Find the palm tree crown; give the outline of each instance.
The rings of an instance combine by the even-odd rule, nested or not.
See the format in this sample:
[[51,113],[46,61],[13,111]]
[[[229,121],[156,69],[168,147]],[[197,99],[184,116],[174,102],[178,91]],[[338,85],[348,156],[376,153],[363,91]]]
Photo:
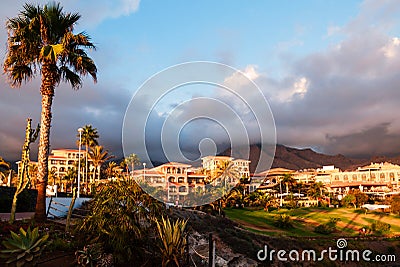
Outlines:
[[113,157],[114,156],[109,155],[108,152],[103,150],[104,149],[103,146],[98,146],[98,145],[91,148],[91,150],[89,152],[89,157],[92,161],[97,171],[97,176],[99,180],[100,178],[100,169],[102,164]]
[[[97,80],[97,68],[93,61],[87,54],[84,48],[96,48],[85,33],[73,34],[74,25],[80,18],[79,13],[64,13],[62,8],[59,3],[52,3],[43,7],[25,4],[23,9],[17,17],[11,18],[7,22],[7,29],[9,30],[8,43],[8,49],[4,65],[4,70],[9,76],[11,85],[19,87],[23,81],[27,81],[35,75],[37,70],[42,69],[42,77],[45,75],[42,68],[46,66],[46,71],[49,71],[54,80],[52,85],[52,89],[61,81],[69,82],[74,89],[79,89],[82,84],[81,75],[85,75],[90,74],[96,82]],[[42,86],[41,90],[51,89]]]

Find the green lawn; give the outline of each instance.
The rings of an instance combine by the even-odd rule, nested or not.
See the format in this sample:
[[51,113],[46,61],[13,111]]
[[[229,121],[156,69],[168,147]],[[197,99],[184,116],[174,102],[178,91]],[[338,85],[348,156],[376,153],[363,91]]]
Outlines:
[[[281,235],[286,236],[325,236],[314,232],[314,228],[320,224],[328,222],[330,218],[341,218],[337,225],[337,232],[330,234],[333,236],[359,236],[359,229],[365,226],[369,227],[373,221],[379,221],[391,224],[391,229],[388,235],[400,235],[400,217],[379,212],[368,212],[367,214],[362,210],[357,210],[350,208],[302,208],[290,210],[282,209],[270,212],[254,209],[236,209],[230,208],[225,210],[226,216],[242,225],[246,229],[255,232],[273,236],[277,236]],[[274,226],[274,218],[281,213],[285,213],[291,216],[294,228],[288,229],[281,229]]]

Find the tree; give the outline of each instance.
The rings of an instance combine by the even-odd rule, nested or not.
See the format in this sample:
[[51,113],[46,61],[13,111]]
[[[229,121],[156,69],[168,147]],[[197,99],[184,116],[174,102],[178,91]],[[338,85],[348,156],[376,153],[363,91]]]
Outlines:
[[288,194],[290,190],[290,186],[291,187],[296,184],[296,180],[293,178],[292,174],[285,174],[282,179],[282,182],[285,183],[286,187],[286,193]]
[[126,164],[127,171],[128,173],[129,165],[131,165],[131,170],[133,173],[135,165],[139,165],[140,163],[140,158],[135,154],[133,153],[131,154],[127,157],[124,159],[124,161],[127,165]]
[[319,183],[314,182],[312,183],[311,183],[308,189],[307,194],[313,198],[316,199],[323,196],[323,194],[326,189],[322,182],[317,182]]
[[[97,179],[100,180],[100,170],[103,163],[112,158],[114,157],[110,155],[109,156],[108,151],[107,151],[102,150],[104,149],[103,146],[99,146],[97,145],[93,147],[92,147],[89,152],[89,157],[96,169],[97,175]],[[96,180],[96,177],[93,179]]]
[[367,202],[368,200],[368,196],[364,193],[359,190],[350,190],[349,192],[342,200],[343,205],[348,206],[351,204],[353,205],[356,210],[357,206],[361,206]]
[[88,182],[88,165],[89,150],[90,148],[98,145],[98,141],[97,140],[99,137],[98,133],[97,128],[93,128],[90,124],[83,127],[82,126],[83,131],[81,135],[81,137],[79,133],[77,135],[78,140],[77,141],[78,147],[80,140],[85,147],[85,170],[84,181]]
[[396,195],[392,197],[390,203],[392,212],[396,214],[400,214],[400,196],[398,195]]
[[[7,162],[1,157],[0,158],[0,169],[2,168],[6,170],[8,170],[10,168],[10,164]],[[4,173],[2,173],[4,172],[0,170],[0,180],[2,180],[6,177]]]
[[115,162],[111,161],[112,162],[109,162],[106,168],[105,172],[108,178],[112,178],[116,176],[117,174],[117,170],[118,166]]
[[42,108],[40,124],[41,126],[38,156],[38,172],[37,183],[38,194],[35,215],[36,221],[44,221],[46,217],[46,206],[45,202],[48,173],[48,159],[50,143],[50,132],[52,117],[51,109],[56,86],[63,81],[71,84],[73,89],[79,89],[82,85],[82,76],[90,75],[96,83],[97,79],[97,69],[95,63],[86,53],[87,48],[95,48],[88,35],[84,33],[73,34],[74,26],[80,18],[79,13],[65,13],[59,3],[51,3],[43,6],[28,4],[23,4],[23,10],[15,17],[7,20],[6,25],[8,31],[7,52],[4,63],[4,72],[8,75],[10,86],[15,87],[20,87],[22,83],[30,80],[39,72],[41,79],[40,91],[42,98],[41,104]]

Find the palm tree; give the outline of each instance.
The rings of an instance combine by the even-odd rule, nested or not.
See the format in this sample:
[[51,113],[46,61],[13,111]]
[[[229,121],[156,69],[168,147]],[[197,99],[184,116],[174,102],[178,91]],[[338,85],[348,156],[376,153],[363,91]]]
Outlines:
[[[108,154],[108,151],[103,151],[103,146],[99,146],[97,145],[93,147],[92,147],[90,151],[89,152],[89,157],[91,160],[96,169],[97,175],[97,179],[100,180],[100,170],[103,163],[112,158],[113,158],[113,156]],[[96,180],[96,178],[93,179]]]
[[78,147],[79,145],[80,140],[85,146],[85,152],[86,150],[85,157],[85,171],[84,180],[87,184],[88,176],[88,156],[89,150],[90,148],[98,145],[98,141],[97,140],[99,137],[97,129],[92,127],[92,125],[84,125],[86,126],[82,127],[83,131],[81,135],[78,132],[77,137],[78,138],[77,143]]
[[73,190],[73,185],[76,181],[78,174],[77,168],[70,168],[72,169],[68,169],[67,174],[65,175],[63,179],[67,181],[66,184],[65,188],[65,192],[67,192],[67,183],[70,182],[71,184],[71,193]]
[[[8,170],[10,168],[10,164],[5,161],[1,156],[0,159],[0,169],[3,168],[6,170]],[[0,179],[2,180],[6,177],[4,173],[1,170],[0,172]]]
[[119,167],[118,166],[115,162],[111,161],[112,162],[109,162],[107,166],[105,171],[108,178],[113,178],[117,174],[117,170],[115,170]]
[[293,178],[292,174],[285,174],[282,179],[281,182],[285,183],[286,185],[286,193],[289,194],[289,188],[296,184],[296,180]]
[[8,32],[7,52],[4,63],[4,72],[8,74],[9,82],[12,87],[20,87],[22,83],[30,80],[39,72],[41,76],[41,82],[40,91],[42,98],[41,104],[42,108],[40,126],[41,125],[38,158],[38,174],[37,183],[38,194],[35,213],[35,221],[44,221],[46,217],[46,207],[45,203],[48,174],[48,159],[50,143],[50,132],[52,116],[51,108],[56,86],[62,81],[70,83],[73,89],[79,89],[82,85],[82,76],[90,75],[96,83],[97,79],[97,69],[95,63],[86,53],[87,48],[95,48],[88,35],[84,33],[73,34],[74,26],[80,18],[79,13],[65,13],[59,3],[51,3],[43,6],[28,4],[23,4],[23,10],[15,17],[7,20],[6,25]]
[[135,154],[133,153],[131,154],[127,157],[124,159],[124,161],[127,165],[126,164],[127,172],[128,174],[129,165],[131,165],[131,170],[133,173],[135,165],[139,165],[140,163],[140,158]]

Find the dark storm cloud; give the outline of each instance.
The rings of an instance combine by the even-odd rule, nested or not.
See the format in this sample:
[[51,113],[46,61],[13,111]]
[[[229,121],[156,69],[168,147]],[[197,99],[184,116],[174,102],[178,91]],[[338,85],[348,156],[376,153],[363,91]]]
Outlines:
[[400,146],[400,134],[394,134],[389,132],[390,123],[383,123],[378,125],[377,125],[359,132],[346,134],[341,136],[333,136],[327,135],[328,144],[325,147],[326,152],[334,154],[340,153],[355,157],[365,157],[365,151],[369,151],[370,155],[382,156],[380,155],[389,156],[398,154],[397,150]]
[[[313,147],[328,153],[338,153],[368,157],[377,153],[398,154],[399,148],[399,143],[395,142],[396,132],[400,132],[400,121],[397,115],[400,111],[398,103],[400,96],[399,86],[400,82],[400,40],[395,36],[388,34],[394,25],[398,26],[399,22],[397,13],[392,10],[399,10],[399,5],[389,1],[383,2],[368,1],[363,4],[360,15],[339,31],[345,36],[343,40],[320,52],[310,54],[295,61],[292,65],[290,74],[281,80],[259,79],[263,86],[270,101],[277,125],[278,143],[301,147]],[[295,85],[302,77],[307,81],[304,92],[296,95]],[[344,145],[339,144],[344,141]]]

